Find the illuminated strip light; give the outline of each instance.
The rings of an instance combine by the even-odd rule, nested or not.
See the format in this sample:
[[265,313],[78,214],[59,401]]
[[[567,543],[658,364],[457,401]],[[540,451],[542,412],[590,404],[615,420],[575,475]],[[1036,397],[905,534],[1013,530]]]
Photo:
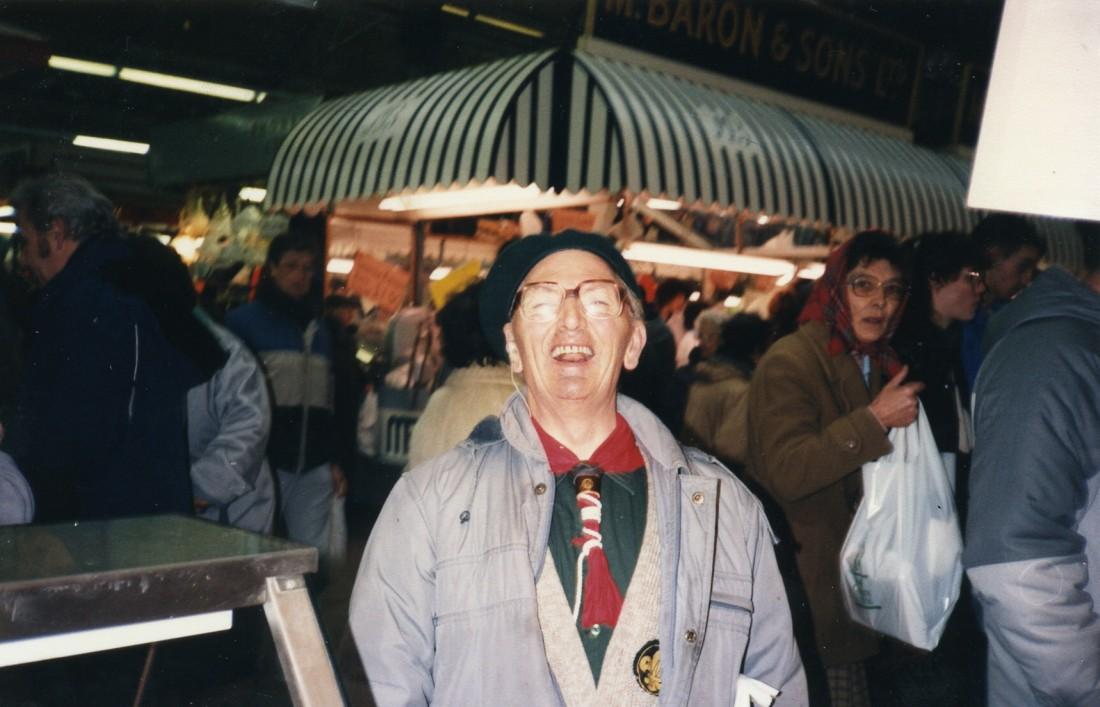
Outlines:
[[797,276],[802,279],[815,280],[823,276],[825,269],[825,265],[822,263],[813,263],[802,268],[798,271]]
[[122,67],[118,74],[119,79],[136,83],[174,90],[188,92],[243,102],[251,102],[257,98],[257,92],[250,89],[138,69],[127,67]]
[[629,260],[687,267],[745,273],[775,277],[794,276],[796,269],[792,263],[783,260],[715,251],[652,243],[634,242],[623,251],[623,257]]
[[268,191],[264,188],[256,187],[242,187],[239,192],[238,197],[243,201],[258,203],[262,203],[265,199]]
[[478,14],[473,18],[478,22],[492,26],[496,28],[539,39],[544,38],[544,33],[538,30],[504,20],[487,15]]
[[15,210],[13,206],[9,205],[0,206],[0,219],[5,219],[10,218],[15,215]]
[[682,204],[678,200],[673,200],[657,198],[651,198],[646,201],[646,206],[652,209],[659,210],[678,210],[682,208]]
[[77,135],[73,140],[72,144],[76,146],[118,152],[143,155],[147,154],[150,148],[150,144],[114,139],[83,135]]
[[347,258],[334,258],[329,260],[325,270],[330,274],[347,275],[352,271],[354,264],[354,260]]
[[442,12],[464,18],[468,18],[470,14],[470,11],[464,8],[449,4],[443,4],[440,8]]
[[232,628],[232,610],[222,611],[164,619],[7,641],[0,643],[0,667],[4,667],[81,654],[157,642],[226,630]]
[[56,55],[51,55],[48,60],[48,66],[54,69],[110,78],[114,77],[118,71],[117,67],[113,65]]
[[536,185],[521,187],[517,185],[501,185],[432,193],[394,196],[381,200],[378,209],[389,211],[414,211],[463,206],[468,206],[475,203],[490,203],[497,204],[514,200],[522,200],[536,197],[542,194]]
[[9,235],[15,234],[18,229],[17,225],[12,222],[0,222],[0,234]]

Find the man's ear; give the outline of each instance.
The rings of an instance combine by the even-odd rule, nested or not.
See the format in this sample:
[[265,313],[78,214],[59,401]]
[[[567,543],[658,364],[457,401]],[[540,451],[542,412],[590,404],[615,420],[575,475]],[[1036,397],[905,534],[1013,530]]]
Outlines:
[[54,218],[50,223],[48,228],[44,235],[48,240],[50,244],[53,248],[60,248],[68,237],[68,230],[63,220],[59,218]]
[[516,343],[513,328],[511,322],[504,324],[503,331],[506,344],[506,351],[510,367],[513,372],[518,374],[523,372],[523,366],[518,347]]
[[642,352],[645,346],[646,340],[646,331],[644,322],[640,320],[635,320],[632,324],[632,328],[629,340],[623,356],[623,365],[626,370],[632,370],[637,367]]

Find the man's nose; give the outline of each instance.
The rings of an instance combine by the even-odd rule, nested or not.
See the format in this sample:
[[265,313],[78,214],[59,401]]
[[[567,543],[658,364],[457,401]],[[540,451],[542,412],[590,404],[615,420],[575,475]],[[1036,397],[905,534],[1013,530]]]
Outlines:
[[575,329],[581,327],[585,319],[582,305],[576,293],[567,293],[561,305],[561,311],[560,318],[563,326],[568,329]]

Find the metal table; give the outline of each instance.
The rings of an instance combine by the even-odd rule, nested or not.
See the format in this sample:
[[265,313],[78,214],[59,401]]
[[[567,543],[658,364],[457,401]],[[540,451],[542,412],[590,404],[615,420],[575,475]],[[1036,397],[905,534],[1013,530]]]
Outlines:
[[263,604],[293,702],[304,707],[344,704],[302,576],[317,569],[317,551],[313,548],[181,516],[168,515],[39,526],[0,526],[0,666],[9,665],[152,642],[230,628],[232,609]]

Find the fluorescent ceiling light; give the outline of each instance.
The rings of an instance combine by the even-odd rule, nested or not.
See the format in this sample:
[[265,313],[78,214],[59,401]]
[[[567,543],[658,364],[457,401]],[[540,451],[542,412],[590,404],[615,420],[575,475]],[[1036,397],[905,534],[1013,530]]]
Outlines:
[[477,203],[490,203],[494,205],[514,200],[522,200],[537,197],[541,192],[536,185],[521,187],[517,185],[503,185],[499,186],[479,187],[451,191],[394,196],[382,200],[379,205],[379,210],[396,211],[410,211],[465,206]]
[[13,235],[17,230],[17,225],[12,222],[0,222],[0,234]]
[[465,18],[469,17],[470,13],[468,9],[449,4],[443,4],[440,8],[442,12]]
[[794,280],[796,274],[794,270],[791,271],[781,276],[776,280],[775,285],[777,287],[783,287],[787,285]]
[[623,256],[628,260],[706,269],[745,273],[775,277],[792,276],[796,269],[792,263],[779,259],[750,256],[734,253],[644,242],[633,242],[623,252]]
[[646,204],[649,208],[659,210],[678,210],[682,208],[682,204],[678,200],[673,200],[657,198],[651,198],[647,200]]
[[354,265],[354,260],[347,258],[334,258],[329,260],[325,270],[331,274],[346,275],[350,273]]
[[798,278],[813,280],[819,279],[825,273],[825,265],[822,263],[814,263],[801,268],[797,274]]
[[118,78],[127,81],[169,89],[194,93],[243,102],[252,102],[258,94],[250,89],[138,69],[128,67],[124,67],[119,71]]
[[538,30],[487,15],[478,14],[474,18],[476,21],[504,30],[539,39],[543,37],[544,33]]
[[267,191],[265,188],[255,187],[244,187],[240,189],[238,196],[243,201],[258,203],[262,203],[266,197]]
[[102,63],[83,60],[75,58],[56,55],[51,55],[48,60],[48,66],[54,69],[86,74],[103,77],[114,77],[118,70],[116,66]]
[[10,218],[15,215],[15,210],[13,206],[9,205],[0,206],[0,219]]
[[443,266],[439,266],[434,269],[429,276],[430,281],[439,281],[444,279],[451,273],[452,269],[451,267]]
[[134,154],[144,155],[148,153],[150,147],[148,143],[144,143],[84,135],[78,135],[73,140],[73,145],[81,147]]

